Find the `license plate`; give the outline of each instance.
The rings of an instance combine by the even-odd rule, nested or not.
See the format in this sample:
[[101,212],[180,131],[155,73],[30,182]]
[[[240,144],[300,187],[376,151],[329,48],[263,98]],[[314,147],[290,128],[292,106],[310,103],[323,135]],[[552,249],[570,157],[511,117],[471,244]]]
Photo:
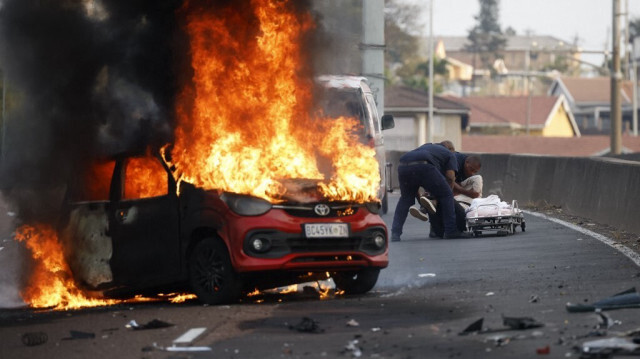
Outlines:
[[331,238],[340,237],[349,237],[349,227],[347,223],[312,223],[310,224],[304,224],[304,230],[306,238],[324,238],[333,237]]

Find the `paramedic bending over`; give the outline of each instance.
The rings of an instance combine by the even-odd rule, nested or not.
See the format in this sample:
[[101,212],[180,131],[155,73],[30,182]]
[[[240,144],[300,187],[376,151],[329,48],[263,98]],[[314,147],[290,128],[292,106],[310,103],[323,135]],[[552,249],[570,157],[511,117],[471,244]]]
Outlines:
[[457,164],[454,154],[442,145],[427,143],[401,156],[398,168],[398,173],[401,196],[395,210],[392,228],[392,241],[400,241],[402,230],[408,214],[409,209],[415,202],[419,187],[423,187],[427,191],[440,203],[444,225],[444,238],[457,238],[466,237],[466,233],[459,232],[456,227],[456,221],[454,209],[453,186]]

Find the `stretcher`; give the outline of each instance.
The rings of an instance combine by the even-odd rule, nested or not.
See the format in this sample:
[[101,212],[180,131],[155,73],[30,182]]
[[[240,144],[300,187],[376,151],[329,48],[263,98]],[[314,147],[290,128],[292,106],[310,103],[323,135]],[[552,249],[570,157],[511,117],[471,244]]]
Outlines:
[[467,229],[477,237],[482,235],[483,231],[496,231],[498,236],[504,236],[515,233],[519,225],[524,233],[526,227],[524,217],[522,212],[519,208],[516,200],[513,200],[510,206],[504,202],[480,204],[469,208],[466,213],[466,219]]

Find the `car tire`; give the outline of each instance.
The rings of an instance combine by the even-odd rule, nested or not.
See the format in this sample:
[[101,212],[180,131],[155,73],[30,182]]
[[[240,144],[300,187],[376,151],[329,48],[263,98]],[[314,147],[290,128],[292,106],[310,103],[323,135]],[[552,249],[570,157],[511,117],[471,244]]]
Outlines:
[[378,268],[368,268],[355,272],[351,271],[347,272],[333,272],[332,277],[337,288],[343,290],[347,294],[362,294],[371,290],[376,284],[380,271]]
[[228,251],[222,240],[215,238],[204,238],[195,245],[189,256],[189,279],[192,290],[197,296],[200,301],[206,304],[214,305],[228,303],[237,300],[240,295],[242,286],[239,278],[232,267]]
[[382,214],[386,214],[388,211],[388,195],[384,194],[386,195],[382,198],[381,204],[381,208],[380,213]]

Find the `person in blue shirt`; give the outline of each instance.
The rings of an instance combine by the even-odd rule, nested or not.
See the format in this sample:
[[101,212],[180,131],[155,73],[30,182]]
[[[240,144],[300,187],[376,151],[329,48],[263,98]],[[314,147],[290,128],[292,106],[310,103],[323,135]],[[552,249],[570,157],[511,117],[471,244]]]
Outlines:
[[458,230],[456,226],[456,217],[454,208],[453,187],[455,180],[455,173],[458,167],[454,153],[440,144],[427,143],[401,156],[398,168],[398,174],[401,196],[395,210],[392,228],[391,241],[400,241],[404,224],[408,215],[409,209],[415,202],[420,186],[438,201],[444,227],[443,238],[467,238],[468,234]]

